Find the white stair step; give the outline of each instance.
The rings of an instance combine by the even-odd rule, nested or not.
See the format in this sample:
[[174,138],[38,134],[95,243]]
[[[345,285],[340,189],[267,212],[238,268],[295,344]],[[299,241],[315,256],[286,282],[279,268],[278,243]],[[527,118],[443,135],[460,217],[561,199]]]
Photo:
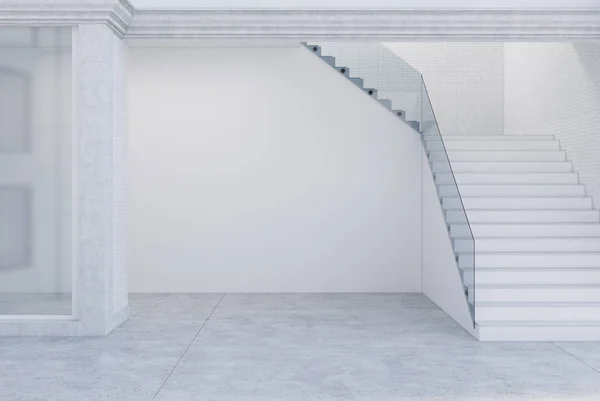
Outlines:
[[575,238],[590,237],[600,237],[600,224],[590,223],[575,223],[577,224],[561,223],[527,224],[471,224],[470,227],[465,224],[450,224],[451,236],[454,238],[461,238],[470,237],[470,229],[476,238],[481,237],[513,237],[520,238],[535,237],[533,238],[546,237]]
[[[468,135],[448,134],[444,134],[443,137],[444,142],[457,141],[554,141],[555,137],[551,135]],[[427,141],[432,140],[439,140],[440,136],[439,134],[425,134],[423,138]]]
[[[600,238],[560,238],[545,237],[541,238],[475,238],[475,248],[477,252],[491,252],[495,253],[504,252],[600,252]],[[456,239],[454,243],[454,248],[457,253],[466,252],[472,252],[473,248],[473,239]]]
[[552,151],[457,151],[429,151],[429,161],[440,161],[449,160],[452,162],[490,162],[494,161],[501,162],[524,161],[528,162],[539,161],[554,161],[558,162],[566,160],[565,152],[556,150]]
[[544,303],[512,303],[478,302],[475,306],[477,321],[517,321],[521,322],[550,321],[554,322],[561,321],[598,321],[600,325],[600,303],[554,303],[550,302]]
[[436,173],[435,178],[436,184],[454,184],[455,182],[459,184],[578,184],[578,175],[575,173],[458,173],[454,175],[450,173]]
[[464,284],[471,287],[475,278],[476,290],[478,285],[568,285],[596,285],[600,286],[600,268],[556,268],[552,269],[542,268],[486,268],[478,269],[476,268],[474,273],[473,269],[465,269],[462,271]]
[[436,162],[431,162],[433,173],[441,173],[453,171],[454,174],[463,173],[503,173],[507,172],[512,173],[545,173],[572,172],[572,163],[567,161],[557,162],[495,162],[491,161],[471,162],[467,162],[453,161],[451,169],[447,160]]
[[[575,197],[581,197],[585,196],[585,187],[582,185],[564,185],[560,184],[554,185],[549,184],[537,185],[528,185],[522,184],[514,185],[506,184],[490,185],[467,184],[458,186],[461,197],[474,197],[478,196],[485,197]],[[456,185],[438,185],[438,192],[441,197],[455,197],[459,195]]]
[[513,321],[491,322],[482,321],[477,323],[476,328],[476,336],[481,341],[600,341],[600,321],[569,321],[525,322]]
[[588,285],[555,285],[482,285],[475,286],[475,292],[470,288],[469,295],[469,300],[472,304],[473,298],[473,294],[475,294],[475,305],[479,302],[600,302],[600,286]]
[[497,141],[470,141],[466,140],[456,141],[451,141],[431,140],[426,142],[426,149],[429,151],[440,151],[444,150],[449,151],[463,150],[470,151],[501,151],[510,150],[525,151],[537,151],[544,150],[555,151],[560,150],[560,145],[559,141],[513,141],[507,140]]
[[[492,210],[467,210],[467,215],[469,223],[568,223],[570,222],[575,223],[600,222],[600,215],[598,211],[594,210]],[[465,223],[464,211],[458,210],[456,211],[446,211],[446,223]]]
[[592,199],[587,197],[565,197],[553,198],[549,197],[535,198],[505,198],[493,197],[489,198],[481,197],[463,197],[462,199],[457,197],[448,197],[443,199],[442,203],[444,210],[459,210],[466,209],[467,211],[472,210],[490,209],[501,210],[555,209],[553,210],[567,209],[571,210],[580,209],[592,209]]
[[[481,253],[476,249],[476,265],[478,270],[486,268],[508,268],[512,267],[527,268],[559,268],[564,267],[583,268],[600,267],[600,253],[551,253],[547,252],[541,253]],[[459,254],[459,266],[467,268],[472,267],[472,255],[467,253],[463,254]]]

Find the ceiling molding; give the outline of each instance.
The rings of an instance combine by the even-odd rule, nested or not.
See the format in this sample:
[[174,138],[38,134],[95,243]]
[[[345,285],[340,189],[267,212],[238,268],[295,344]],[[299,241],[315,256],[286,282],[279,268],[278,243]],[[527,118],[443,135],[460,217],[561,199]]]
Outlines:
[[0,25],[72,25],[90,23],[106,23],[120,36],[135,44],[147,41],[159,41],[166,44],[172,40],[177,43],[213,40],[219,41],[236,40],[299,41],[303,40],[434,41],[555,41],[600,40],[600,9],[482,9],[478,10],[460,9],[261,9],[136,9],[126,0],[0,0]]
[[600,39],[600,10],[401,10],[397,9],[383,10],[265,10],[249,9],[245,10],[137,10],[126,37],[130,39],[196,39],[200,38],[211,39],[238,38],[317,40],[430,40],[434,41],[479,40],[583,40]]
[[135,9],[131,3],[127,0],[45,0],[0,0],[0,25],[42,26],[47,25],[74,25],[94,23],[103,23],[109,26],[119,37],[123,38],[132,20]]

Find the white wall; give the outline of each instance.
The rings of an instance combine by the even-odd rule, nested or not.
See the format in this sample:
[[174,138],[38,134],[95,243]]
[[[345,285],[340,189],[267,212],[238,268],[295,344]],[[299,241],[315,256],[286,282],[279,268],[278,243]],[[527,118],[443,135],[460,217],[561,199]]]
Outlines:
[[235,7],[262,8],[266,7],[287,8],[369,8],[373,9],[382,8],[467,8],[479,9],[484,8],[587,8],[595,8],[600,7],[600,2],[596,0],[455,0],[451,1],[443,0],[404,0],[400,2],[396,0],[131,0],[134,5],[141,8],[170,8],[187,7],[210,8],[228,8]]
[[397,42],[384,44],[391,50],[416,69],[423,75],[442,134],[481,135],[503,135],[504,123],[504,44],[480,42],[465,43],[425,42],[404,43]]
[[600,206],[600,68],[600,42],[586,42],[584,43],[507,43],[505,47],[505,125],[507,134],[544,135],[555,135],[580,177],[581,182],[585,184],[588,195],[593,196],[596,209]]
[[420,136],[305,49],[201,48],[131,48],[129,77],[130,147],[130,290],[134,292],[374,292],[421,291],[421,189],[420,178],[421,149]]

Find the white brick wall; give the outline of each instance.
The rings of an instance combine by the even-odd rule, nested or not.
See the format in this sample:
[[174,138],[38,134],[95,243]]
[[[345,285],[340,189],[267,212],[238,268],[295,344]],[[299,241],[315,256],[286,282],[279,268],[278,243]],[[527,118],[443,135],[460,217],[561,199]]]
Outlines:
[[593,197],[595,208],[600,207],[600,67],[600,43],[587,42],[585,43],[506,43],[505,48],[505,120],[506,134],[555,135],[580,177],[580,181],[585,184],[588,195]]
[[365,88],[374,88],[378,90],[378,98],[391,99],[393,110],[405,110],[407,120],[419,121],[421,113],[420,95],[421,91],[421,76],[419,72],[399,57],[391,50],[381,43],[376,42],[366,43],[354,43],[348,42],[330,43],[322,43],[322,54],[336,57],[336,66],[349,68],[351,77],[363,78]]
[[385,43],[385,45],[423,74],[442,134],[481,135],[502,135],[504,127],[504,73],[503,60],[504,44],[480,42],[462,43],[407,42],[403,43]]
[[351,76],[363,78],[366,86],[378,89],[380,97],[392,100],[394,108],[407,111],[407,120],[419,120],[421,116],[421,81],[419,73],[424,76],[434,110],[443,134],[480,135],[499,135],[503,133],[504,116],[503,43],[431,43],[427,42],[383,43],[329,43],[322,43],[323,54],[336,57],[336,65],[349,67]]

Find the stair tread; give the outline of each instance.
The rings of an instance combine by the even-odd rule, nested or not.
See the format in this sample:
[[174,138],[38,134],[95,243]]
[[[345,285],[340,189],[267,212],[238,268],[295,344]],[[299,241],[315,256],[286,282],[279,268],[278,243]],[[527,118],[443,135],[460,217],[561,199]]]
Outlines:
[[[476,284],[475,291],[482,289],[600,289],[600,284],[533,284],[527,283],[529,284]],[[468,283],[466,284],[462,284],[468,287],[473,287],[472,283]]]
[[[566,253],[573,253],[587,255],[600,255],[600,251],[584,251],[570,252],[550,251],[552,252],[542,251],[525,252],[521,251],[509,252],[487,251],[477,252],[477,254],[484,255],[501,255],[503,256],[509,253],[512,255],[562,255]],[[477,246],[477,244],[474,245]]]
[[468,272],[475,270],[475,272],[482,271],[506,271],[510,272],[521,271],[581,271],[595,271],[600,270],[600,266],[596,267],[513,267],[515,266],[507,267],[481,267],[477,266],[474,270],[472,267],[459,267],[459,269]]
[[[564,226],[568,225],[572,225],[576,226],[583,225],[588,226],[599,225],[600,223],[596,222],[537,222],[533,223],[513,222],[484,223],[483,223],[470,223],[470,226],[481,226],[485,225],[494,226],[520,226],[518,225],[527,226],[537,226],[560,225]],[[466,223],[451,223],[451,225],[466,225]],[[579,238],[577,237],[571,237],[574,238]]]
[[[512,213],[521,213],[544,212],[549,212],[562,213],[567,212],[572,213],[576,212],[581,213],[598,213],[599,211],[595,209],[556,209],[550,208],[528,209],[507,209],[485,208],[471,209],[467,207],[466,210],[475,213],[493,212]],[[457,212],[462,210],[453,209],[455,210],[447,210],[447,212]]]
[[439,140],[440,137],[445,141],[516,141],[514,140],[523,141],[556,141],[556,138],[552,135],[495,135],[485,136],[483,135],[479,136],[448,134],[440,135],[442,134],[425,133],[424,136],[426,139]]
[[[576,183],[554,184],[545,184],[547,183],[542,184],[522,183],[504,183],[482,184],[456,184],[450,183],[452,184],[438,184],[438,186],[454,186],[458,185],[459,187],[468,186],[487,186],[491,187],[504,186],[517,186],[524,187],[549,186],[553,187],[558,186],[562,187],[563,186],[583,186],[583,184]],[[473,197],[471,194],[465,197]]]
[[[479,200],[484,198],[502,201],[503,200],[517,200],[519,201],[535,199],[535,200],[552,198],[561,199],[566,198],[563,196],[537,196],[517,197],[505,196],[501,197],[491,196],[476,196],[469,195],[460,197],[456,196],[447,196],[443,198],[450,200],[465,199],[475,198]],[[568,196],[567,198],[588,199],[592,198],[588,196]],[[582,185],[580,184],[561,184],[564,185]],[[454,185],[452,184],[439,184],[442,185]],[[506,185],[516,185],[514,184],[503,184]],[[525,185],[532,185],[530,184],[522,184]]]
[[549,307],[547,308],[556,307],[600,307],[600,302],[533,302],[512,302],[483,301],[479,302],[476,302],[476,307],[531,307],[540,308]]
[[[600,237],[591,237],[593,236],[585,237],[546,237],[542,236],[536,237],[514,237],[476,237],[474,241],[506,241],[508,240],[520,242],[532,241],[541,240],[548,240],[553,242],[560,241],[571,241],[575,240],[579,241],[584,240],[597,240],[600,244]],[[467,239],[473,241],[472,237]],[[464,240],[467,238],[463,238],[460,240]]]
[[[510,160],[479,160],[481,161],[473,160],[460,160],[453,163],[475,163],[479,164],[486,163],[504,163],[502,164],[511,163],[523,163],[528,164],[549,163],[570,163],[570,161],[568,160],[523,160],[516,161]],[[445,160],[437,160],[431,162],[445,162]]]
[[476,324],[481,327],[508,327],[512,326],[519,327],[552,327],[571,326],[575,327],[582,326],[587,326],[600,327],[600,320],[568,320],[546,321],[481,321],[477,320]]
[[534,152],[555,153],[565,153],[565,151],[560,149],[556,150],[546,149],[451,149],[447,150],[437,149],[433,149],[428,151],[429,153],[436,152],[443,152],[452,153],[457,152],[488,153],[496,152],[507,153],[530,153]]

